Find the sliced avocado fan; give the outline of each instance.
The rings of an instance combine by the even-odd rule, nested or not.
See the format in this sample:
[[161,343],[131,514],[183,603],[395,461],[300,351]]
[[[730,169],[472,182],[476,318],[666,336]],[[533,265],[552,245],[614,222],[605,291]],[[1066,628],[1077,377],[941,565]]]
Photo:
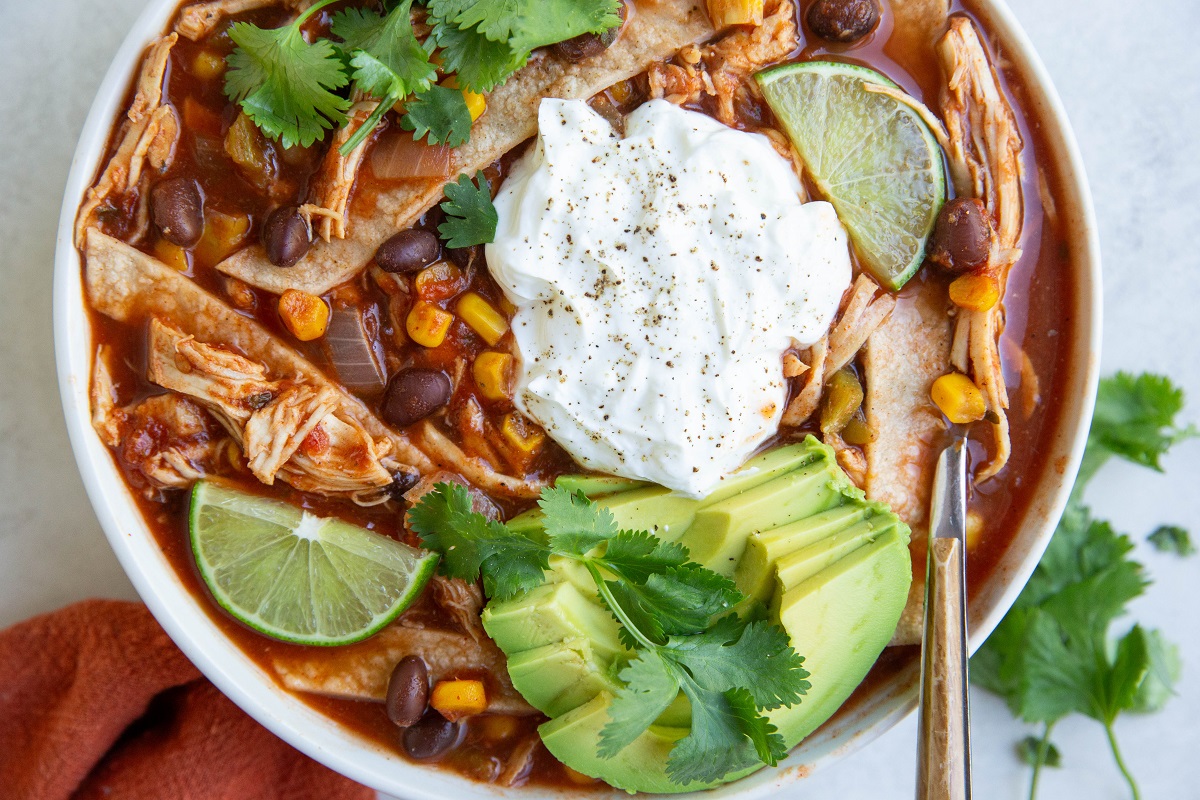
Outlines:
[[[656,486],[587,482],[577,488],[597,489],[593,501],[611,511],[619,528],[651,530],[661,538],[684,543],[696,562],[733,578],[750,603],[763,603],[805,660],[811,687],[799,704],[768,712],[790,749],[835,713],[861,682],[893,634],[906,601],[911,578],[907,528],[885,505],[869,502],[840,469],[832,450],[810,436],[805,442],[775,449],[756,457],[703,500],[682,497]],[[489,602],[483,613],[484,628],[506,655],[513,686],[534,706],[551,718],[538,729],[550,753],[571,768],[631,792],[677,793],[707,788],[745,776],[754,768],[709,784],[670,782],[666,769],[670,748],[690,731],[690,708],[682,695],[645,733],[611,759],[598,756],[600,733],[609,720],[608,707],[621,684],[617,676],[632,655],[621,643],[618,624],[602,604],[589,574],[552,558],[546,585],[506,602]],[[543,536],[540,510],[534,509],[508,523],[534,538]]]

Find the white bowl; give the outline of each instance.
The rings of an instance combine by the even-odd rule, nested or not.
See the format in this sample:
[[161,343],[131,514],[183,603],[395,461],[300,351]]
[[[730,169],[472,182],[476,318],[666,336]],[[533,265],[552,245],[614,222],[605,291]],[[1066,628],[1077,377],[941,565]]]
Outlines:
[[[112,127],[146,44],[165,29],[178,0],[152,0],[127,36],[104,79],[84,126],[66,187],[58,234],[53,297],[56,353],[61,395],[72,446],[88,495],[114,551],[146,605],[178,646],[223,693],[275,734],[318,761],[369,787],[410,800],[490,798],[511,794],[530,800],[564,796],[557,791],[527,788],[507,790],[466,780],[452,773],[412,763],[328,719],[288,693],[222,634],[198,599],[188,591],[158,547],[109,452],[91,427],[88,388],[94,346],[84,302],[80,257],[73,243],[73,224],[84,193],[94,179]],[[1031,508],[998,567],[975,597],[971,610],[971,647],[978,647],[1009,608],[1036,565],[1063,510],[1081,458],[1094,403],[1098,376],[1101,300],[1099,245],[1094,213],[1080,155],[1061,103],[1041,62],[1003,0],[979,0],[1009,59],[1025,80],[1029,110],[1041,117],[1048,162],[1058,165],[1067,202],[1059,212],[1074,253],[1076,292],[1067,334],[1074,345],[1063,411],[1046,460],[1048,464]],[[916,703],[916,668],[903,671],[841,712],[795,750],[781,769],[765,769],[746,779],[709,792],[707,797],[738,798],[766,797],[810,773],[817,765],[835,760],[870,742],[912,711]]]

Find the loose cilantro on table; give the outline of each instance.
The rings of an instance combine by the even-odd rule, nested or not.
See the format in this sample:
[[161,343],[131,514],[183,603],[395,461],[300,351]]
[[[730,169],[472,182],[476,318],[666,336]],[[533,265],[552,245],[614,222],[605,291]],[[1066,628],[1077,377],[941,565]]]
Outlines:
[[1137,799],[1138,787],[1122,758],[1114,732],[1114,721],[1125,711],[1147,712],[1159,709],[1170,697],[1179,674],[1178,651],[1157,632],[1135,625],[1113,643],[1110,626],[1148,586],[1142,565],[1132,559],[1133,542],[1106,522],[1093,518],[1081,497],[1088,482],[1113,455],[1159,470],[1161,456],[1174,444],[1197,434],[1194,428],[1177,428],[1174,419],[1183,406],[1183,395],[1167,378],[1151,375],[1132,376],[1123,373],[1102,381],[1084,459],[1070,502],[1039,565],[1011,610],[971,661],[971,680],[1003,697],[1016,717],[1042,725],[1042,736],[1021,744],[1021,757],[1034,766],[1029,796],[1035,797],[1042,765],[1057,766],[1058,753],[1049,740],[1056,722],[1075,712],[1089,716],[1104,725],[1115,761]]
[[1181,527],[1173,525],[1162,525],[1149,535],[1148,539],[1153,546],[1161,552],[1166,552],[1182,557],[1190,556],[1196,554],[1196,547],[1192,542],[1188,531]]
[[599,755],[612,758],[642,734],[682,691],[692,708],[691,732],[674,745],[667,763],[668,776],[676,783],[709,782],[764,762],[774,766],[786,754],[785,743],[763,712],[798,703],[810,686],[802,658],[792,649],[786,632],[762,619],[745,619],[727,612],[744,598],[731,581],[695,563],[682,545],[663,541],[645,531],[619,531],[611,513],[563,489],[545,489],[539,503],[545,515],[546,543],[538,542],[474,512],[467,489],[455,484],[440,484],[409,512],[409,523],[427,547],[443,554],[442,568],[448,576],[474,580],[481,576],[488,596],[501,601],[541,585],[551,556],[576,561],[593,577],[599,597],[620,624],[622,641],[636,654],[618,675],[624,687],[613,697],[609,721],[601,732]]
[[440,206],[447,218],[437,229],[449,248],[458,248],[487,243],[494,241],[498,222],[498,214],[492,202],[490,185],[482,171],[478,171],[474,183],[467,174],[460,175],[455,183],[446,183],[445,190],[447,198]]
[[279,28],[265,30],[246,22],[238,22],[230,27],[229,34],[236,47],[227,58],[228,68],[224,90],[229,97],[240,104],[247,115],[269,138],[280,139],[284,147],[307,146],[322,138],[325,130],[344,125],[350,101],[334,91],[345,86],[348,81],[337,47],[327,39],[319,39],[310,44],[305,41],[300,30],[304,22],[315,13],[336,0],[320,0],[289,24]]

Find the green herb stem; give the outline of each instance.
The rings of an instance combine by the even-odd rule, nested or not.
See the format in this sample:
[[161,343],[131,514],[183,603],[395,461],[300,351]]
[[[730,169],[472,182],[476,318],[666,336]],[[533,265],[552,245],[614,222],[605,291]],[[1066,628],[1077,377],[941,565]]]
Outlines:
[[293,21],[292,25],[298,28],[314,14],[318,11],[338,1],[339,0],[319,0],[303,12]]
[[1029,792],[1029,800],[1035,800],[1041,771],[1046,762],[1047,754],[1049,750],[1051,733],[1054,726],[1054,722],[1049,722],[1045,724],[1043,734],[1038,743],[1037,756],[1033,768]]
[[599,593],[614,614],[629,633],[648,650],[657,651],[659,646],[648,639],[632,621],[612,593],[595,563],[590,559],[580,559],[587,569],[597,586]]
[[347,156],[362,144],[379,123],[388,110],[394,106],[401,98],[389,93],[377,106],[368,118],[358,127],[350,138],[339,148],[339,152],[343,157]]
[[1140,800],[1140,794],[1138,786],[1135,780],[1124,761],[1116,739],[1113,724],[1109,722],[1105,724],[1106,735],[1115,761],[1119,769],[1129,786],[1131,791],[1132,800]]

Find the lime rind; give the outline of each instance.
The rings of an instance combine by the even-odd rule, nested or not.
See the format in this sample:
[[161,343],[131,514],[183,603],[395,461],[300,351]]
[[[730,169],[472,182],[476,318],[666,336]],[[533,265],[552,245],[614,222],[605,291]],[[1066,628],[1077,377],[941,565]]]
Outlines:
[[324,646],[344,645],[368,638],[392,621],[417,598],[436,569],[438,556],[333,518],[321,518],[286,503],[251,495],[212,481],[200,481],[193,488],[189,521],[191,542],[199,573],[218,604],[241,622],[266,635],[291,643]]
[[925,245],[947,193],[943,154],[932,132],[912,107],[886,95],[865,91],[864,82],[898,89],[896,84],[874,70],[854,65],[831,62],[807,62],[781,66],[756,75],[767,102],[782,123],[822,195],[835,207],[868,271],[890,289],[899,290],[924,261]]

